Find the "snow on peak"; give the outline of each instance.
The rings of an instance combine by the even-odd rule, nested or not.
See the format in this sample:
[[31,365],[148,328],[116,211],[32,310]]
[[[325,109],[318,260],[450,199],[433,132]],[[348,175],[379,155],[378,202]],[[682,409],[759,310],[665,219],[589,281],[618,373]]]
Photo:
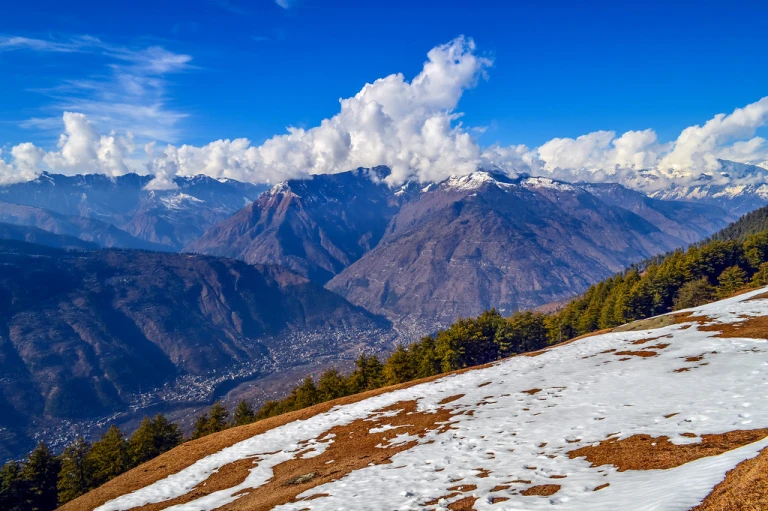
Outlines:
[[189,205],[194,204],[203,204],[205,201],[196,197],[183,193],[174,193],[172,194],[162,196],[159,200],[166,208],[180,210],[178,209],[183,209]]
[[575,191],[576,189],[573,185],[548,178],[542,177],[528,177],[523,180],[522,183],[526,188],[551,189],[562,191]]
[[[187,495],[189,500],[173,509],[211,510],[230,505],[245,509],[276,476],[272,468],[286,462],[294,465],[311,456],[337,476],[317,485],[297,489],[294,504],[277,505],[276,510],[396,509],[401,510],[443,509],[470,496],[477,511],[499,509],[554,510],[687,510],[699,504],[732,468],[768,447],[768,439],[756,434],[751,441],[661,467],[621,468],[622,458],[611,457],[600,466],[573,452],[646,434],[656,440],[638,446],[640,459],[654,459],[655,442],[663,442],[663,456],[702,441],[702,435],[768,428],[768,400],[763,399],[768,383],[768,342],[755,336],[756,326],[768,318],[767,287],[714,303],[657,318],[636,330],[613,331],[547,349],[532,356],[516,356],[490,365],[333,407],[325,412],[269,429],[216,452],[209,452],[178,472],[109,501],[97,510],[110,511],[169,501]],[[342,434],[346,426],[370,423],[368,435],[387,435],[374,449],[392,449],[383,463],[365,463],[346,474],[338,449],[352,441]],[[251,458],[257,461],[245,477],[206,495],[193,493],[221,468]],[[418,433],[404,434],[418,415],[440,417],[445,427],[426,428]],[[480,175],[455,183],[473,183],[486,178]]]
[[448,190],[467,191],[476,190],[488,185],[494,185],[503,188],[511,186],[510,184],[500,181],[490,173],[485,171],[478,171],[462,176],[452,176],[443,182],[443,188]]

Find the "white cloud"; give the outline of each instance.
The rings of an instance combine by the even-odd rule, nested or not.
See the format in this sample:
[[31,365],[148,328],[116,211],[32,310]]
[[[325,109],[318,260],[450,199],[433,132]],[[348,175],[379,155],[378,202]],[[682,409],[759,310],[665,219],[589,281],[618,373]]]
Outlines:
[[[68,42],[74,48],[100,45],[117,61],[112,81],[82,80],[65,85],[83,93],[69,102],[74,108],[63,115],[64,131],[57,150],[46,153],[30,144],[17,145],[5,159],[0,157],[0,183],[30,179],[43,170],[62,172],[95,172],[117,175],[136,170],[156,175],[150,189],[173,189],[175,175],[204,175],[261,183],[385,164],[392,168],[391,185],[408,180],[434,181],[484,168],[496,168],[511,174],[526,172],[567,180],[616,181],[643,190],[652,191],[698,179],[703,172],[718,182],[746,182],[757,179],[751,170],[721,169],[719,159],[768,166],[768,142],[756,132],[768,123],[768,97],[727,114],[718,114],[701,126],[686,127],[675,141],[661,142],[653,129],[630,131],[619,135],[612,131],[598,131],[574,138],[555,138],[534,149],[522,145],[481,147],[474,136],[478,129],[464,126],[457,108],[462,95],[485,77],[492,60],[478,55],[472,39],[461,37],[430,50],[421,72],[409,81],[401,74],[393,74],[365,85],[355,96],[340,100],[339,113],[308,129],[292,127],[256,146],[246,139],[218,140],[203,146],[146,143],[143,153],[135,151],[133,140],[169,142],[165,137],[179,119],[163,106],[162,75],[188,69],[191,58],[156,47],[137,50],[107,46],[94,38]],[[39,42],[0,40],[0,48],[39,47]],[[109,134],[100,134],[98,127],[110,126]],[[134,126],[143,126],[141,133],[133,133]],[[48,51],[67,51],[65,45]],[[160,97],[155,105],[146,98]],[[54,122],[45,118],[46,128]],[[139,99],[123,101],[125,96]]]

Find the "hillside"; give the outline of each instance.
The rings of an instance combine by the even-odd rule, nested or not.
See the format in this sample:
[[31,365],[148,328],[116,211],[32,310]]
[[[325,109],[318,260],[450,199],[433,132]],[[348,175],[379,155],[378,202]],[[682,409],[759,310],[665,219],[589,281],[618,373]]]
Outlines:
[[612,332],[585,337],[559,346],[475,368],[336,401],[189,442],[64,506],[63,510],[118,510],[153,504],[151,509],[225,509],[234,510],[440,509],[689,510],[755,510],[768,506],[768,494],[763,490],[768,459],[768,407],[761,398],[768,379],[763,369],[768,362],[768,287],[721,301],[630,325]]
[[[199,256],[117,250],[65,251],[15,241],[0,241],[0,388],[0,459],[20,455],[30,447],[29,432],[51,437],[59,426],[67,428],[75,421],[89,421],[151,405],[207,402],[218,384],[238,378],[254,377],[326,357],[337,361],[347,349],[356,352],[362,341],[374,347],[389,324],[286,269],[273,266],[253,266],[239,261]],[[87,430],[82,424],[78,434]]]
[[768,231],[768,206],[747,213],[736,221],[712,236],[712,239],[725,240],[742,238],[757,233]]

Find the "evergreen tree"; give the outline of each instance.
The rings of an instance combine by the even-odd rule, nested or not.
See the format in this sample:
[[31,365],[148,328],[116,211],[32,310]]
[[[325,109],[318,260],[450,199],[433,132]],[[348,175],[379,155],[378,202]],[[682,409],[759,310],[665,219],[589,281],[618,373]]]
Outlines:
[[21,467],[17,461],[10,461],[0,468],[0,509],[7,511],[28,511],[29,507],[27,482],[21,477]]
[[81,437],[71,443],[64,451],[61,456],[61,467],[59,473],[57,486],[59,503],[64,504],[87,492],[93,487],[92,482],[92,478],[93,468],[89,460],[88,455],[91,445]]
[[402,345],[398,345],[395,351],[389,357],[383,368],[384,385],[389,385],[396,384],[412,380],[414,376],[410,366],[410,357],[408,352]]
[[132,466],[132,462],[128,444],[119,428],[113,425],[100,437],[102,438],[93,444],[88,454],[87,461],[93,468],[93,486],[99,486],[128,470]]
[[718,298],[726,298],[745,286],[747,275],[745,271],[738,266],[734,265],[726,268],[718,277],[718,281],[719,285],[717,289],[717,294]]
[[134,466],[145,462],[167,451],[180,444],[182,440],[182,434],[178,425],[169,422],[162,414],[158,414],[155,418],[152,419],[145,417],[131,436],[128,441],[129,452]]
[[28,456],[20,471],[20,476],[26,483],[29,509],[33,511],[47,511],[54,510],[58,505],[58,497],[57,482],[60,465],[58,460],[42,441]]
[[356,368],[350,375],[347,381],[348,389],[353,393],[357,393],[378,388],[383,385],[383,367],[376,356],[367,356],[362,353],[356,362]]
[[759,287],[768,285],[768,262],[762,262],[759,266],[756,272],[753,276],[751,281],[752,285]]
[[312,376],[307,376],[303,381],[301,385],[295,389],[295,398],[294,405],[292,409],[297,410],[312,406],[320,402],[319,393],[316,387]]
[[255,421],[256,417],[253,407],[243,399],[238,405],[233,415],[233,422],[234,426],[239,426],[249,424]]
[[715,289],[704,276],[702,278],[683,284],[679,290],[674,300],[674,310],[679,310],[699,306],[709,302],[715,297]]
[[192,435],[192,439],[196,439],[200,438],[209,434],[208,430],[209,420],[210,420],[207,412],[205,412],[197,418],[194,426]]
[[203,414],[197,420],[193,432],[192,438],[195,439],[211,434],[222,431],[228,427],[229,419],[229,413],[220,400],[217,400],[212,406],[208,412]]
[[323,402],[335,399],[347,395],[346,382],[344,377],[335,369],[329,369],[322,373],[318,381],[317,388],[320,401]]

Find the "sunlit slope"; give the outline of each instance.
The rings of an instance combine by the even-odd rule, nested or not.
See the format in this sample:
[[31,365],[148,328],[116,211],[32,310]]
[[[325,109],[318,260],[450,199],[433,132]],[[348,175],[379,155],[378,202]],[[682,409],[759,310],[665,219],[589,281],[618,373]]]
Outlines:
[[711,495],[703,509],[761,509],[767,457],[768,435],[768,298],[767,287],[701,307],[640,322],[623,331],[591,336],[526,356],[517,356],[491,365],[385,391],[357,401],[352,398],[333,407],[324,405],[281,418],[232,430],[178,448],[67,505],[64,509],[146,509],[415,510],[428,509],[689,510]]

